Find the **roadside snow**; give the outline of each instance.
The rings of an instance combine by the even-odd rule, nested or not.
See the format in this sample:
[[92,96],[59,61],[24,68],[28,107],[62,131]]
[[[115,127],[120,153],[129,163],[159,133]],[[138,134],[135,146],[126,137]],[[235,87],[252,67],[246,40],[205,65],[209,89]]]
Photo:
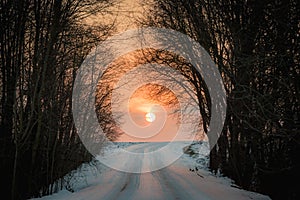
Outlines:
[[[231,187],[233,184],[232,180],[224,177],[217,177],[207,170],[209,159],[208,155],[209,153],[208,144],[204,142],[195,142],[189,146],[183,149],[174,149],[174,151],[179,153],[186,152],[177,161],[168,167],[154,172],[141,174],[127,173],[116,171],[105,166],[98,161],[94,161],[89,164],[83,164],[79,169],[72,172],[63,179],[68,180],[61,191],[52,195],[40,198],[34,200],[71,200],[126,199],[198,199],[236,199],[240,200],[245,199],[270,199],[269,197],[259,194],[239,189],[235,187]],[[133,149],[145,152],[153,151],[153,147],[157,148],[160,144],[142,143],[118,143],[116,146],[107,146],[104,152],[116,153],[123,148],[134,150]],[[128,160],[125,164],[136,168],[137,162],[133,160]],[[142,165],[151,165],[159,160],[154,160],[148,161],[143,161]]]

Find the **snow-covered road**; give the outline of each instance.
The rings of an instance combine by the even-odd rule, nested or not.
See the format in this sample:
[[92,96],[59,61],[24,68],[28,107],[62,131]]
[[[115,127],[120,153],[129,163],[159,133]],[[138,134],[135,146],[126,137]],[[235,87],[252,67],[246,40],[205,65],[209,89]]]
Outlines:
[[[183,156],[171,165],[163,169],[152,172],[139,174],[135,173],[127,173],[108,168],[100,175],[94,183],[85,188],[72,193],[66,191],[62,191],[57,194],[42,198],[40,199],[47,200],[53,199],[60,200],[112,200],[116,199],[125,200],[134,199],[138,200],[147,199],[151,200],[160,199],[164,200],[171,199],[194,200],[219,199],[231,200],[256,199],[270,199],[269,197],[236,188],[231,186],[230,180],[223,178],[219,178],[212,175],[208,172],[204,170],[198,170],[193,172],[189,170],[190,161],[188,156]],[[143,143],[127,147],[128,150],[136,152],[148,152],[161,147],[162,143]],[[125,165],[142,168],[157,162],[162,162],[159,160],[132,160],[128,159],[124,164]]]

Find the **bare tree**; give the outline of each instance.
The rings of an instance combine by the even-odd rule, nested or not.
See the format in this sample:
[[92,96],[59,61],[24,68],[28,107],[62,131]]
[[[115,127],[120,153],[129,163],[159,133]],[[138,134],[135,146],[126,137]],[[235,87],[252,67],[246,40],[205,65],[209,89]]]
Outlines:
[[[164,1],[158,0],[154,2],[147,18],[140,20],[143,24],[174,29],[188,35],[197,41],[208,51],[220,70],[228,96],[228,106],[226,123],[217,146],[210,154],[210,166],[213,171],[221,168],[221,172],[231,177],[239,184],[246,188],[270,194],[272,198],[282,198],[288,196],[293,199],[297,194],[297,190],[291,182],[300,160],[294,157],[299,149],[299,104],[299,91],[298,86],[299,72],[298,68],[299,62],[299,29],[298,25],[299,19],[299,3],[292,0],[287,2],[279,1],[272,3],[265,1],[216,1],[212,0],[174,1]],[[276,192],[283,189],[274,184],[279,179],[286,183],[286,194]],[[197,93],[201,96],[207,97],[208,93]],[[207,114],[202,111],[202,116],[209,116],[209,109]],[[203,102],[209,108],[208,102]]]
[[16,199],[21,199],[30,197],[34,195],[53,193],[53,188],[48,186],[66,173],[83,162],[91,159],[91,155],[87,152],[81,143],[73,123],[71,110],[73,82],[78,68],[86,55],[93,46],[104,38],[98,35],[106,36],[110,31],[112,26],[87,27],[81,21],[90,15],[106,11],[113,1],[99,1],[39,0],[23,0],[21,1],[1,1],[0,8],[1,12],[0,49],[1,71],[0,75],[1,95],[1,115],[0,119],[1,135],[1,170],[4,174],[2,179],[7,187],[5,191],[10,193],[7,198]]

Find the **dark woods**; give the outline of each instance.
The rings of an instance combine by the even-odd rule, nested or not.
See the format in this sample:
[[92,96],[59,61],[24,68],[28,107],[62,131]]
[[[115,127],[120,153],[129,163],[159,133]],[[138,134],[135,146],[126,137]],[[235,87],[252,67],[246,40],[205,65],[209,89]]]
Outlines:
[[[244,188],[268,194],[275,199],[297,199],[299,184],[295,184],[299,181],[300,125],[299,94],[300,78],[299,41],[300,29],[299,12],[300,14],[299,1],[293,0],[286,1],[282,0],[269,1],[261,0],[239,1],[217,0],[174,0],[170,1],[154,0],[154,8],[150,11],[147,20],[142,20],[147,25],[172,28],[188,35],[197,41],[209,52],[222,74],[228,97],[227,101],[228,105],[226,122],[217,146],[213,150],[210,155],[210,169],[215,172],[219,170],[224,174],[234,179],[236,183]],[[204,121],[202,125],[206,126],[209,122],[209,113],[200,109]]]
[[[299,181],[300,125],[299,89],[300,83],[299,55],[300,13],[299,2],[295,0],[244,0],[240,1],[218,0],[155,0],[148,11],[149,17],[143,22],[148,26],[171,28],[186,34],[196,40],[208,51],[220,70],[228,96],[227,100],[228,106],[226,122],[217,146],[212,151],[210,157],[210,169],[215,172],[219,171],[234,179],[236,183],[244,188],[268,194],[274,199],[297,199],[299,184],[294,184]],[[1,196],[5,199],[24,199],[29,197],[49,194],[59,189],[55,181],[84,162],[90,161],[92,157],[86,150],[80,141],[73,123],[71,110],[72,102],[72,89],[76,71],[92,47],[111,31],[109,26],[84,26],[81,21],[93,13],[104,12],[111,4],[110,0],[1,0],[0,5],[0,138],[0,170]],[[209,123],[210,115],[209,111],[210,103],[205,84],[199,74],[192,72],[192,80],[195,87],[205,131]],[[106,105],[97,105],[97,109],[108,113]],[[178,70],[184,73],[186,68]],[[113,130],[109,125],[106,130]],[[102,121],[109,120],[109,116]]]
[[99,35],[105,35],[111,30],[104,26],[84,26],[80,21],[93,13],[102,12],[110,5],[110,1],[72,0],[1,0],[0,7],[0,59],[1,63],[0,82],[0,159],[1,193],[2,199],[22,199],[34,196],[49,194],[58,189],[52,184],[59,178],[82,163],[90,160],[91,156],[81,143],[73,124],[71,111],[72,95],[72,87],[75,73],[87,53],[99,40]]

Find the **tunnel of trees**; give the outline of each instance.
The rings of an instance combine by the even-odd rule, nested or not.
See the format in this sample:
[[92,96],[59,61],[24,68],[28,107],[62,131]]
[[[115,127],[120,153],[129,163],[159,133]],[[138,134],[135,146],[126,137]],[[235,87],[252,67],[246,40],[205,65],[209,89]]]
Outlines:
[[[244,0],[240,1],[230,0],[154,0],[146,8],[144,18],[138,20],[138,25],[170,28],[188,35],[202,45],[211,56],[221,73],[227,94],[227,116],[221,137],[210,155],[210,169],[215,173],[219,171],[232,179],[242,188],[268,194],[273,199],[299,199],[299,182],[300,152],[300,123],[299,88],[300,84],[299,51],[300,22],[299,17],[300,9],[298,0]],[[5,199],[23,199],[35,196],[50,194],[59,189],[54,183],[60,178],[83,163],[91,160],[92,156],[83,146],[76,132],[72,118],[72,89],[76,71],[90,50],[112,33],[112,25],[88,26],[80,22],[90,15],[103,12],[113,4],[111,0],[0,0],[0,60],[1,64],[0,79],[0,174],[1,189],[4,193]],[[198,73],[188,70],[189,63],[184,63],[185,68],[176,69],[189,78],[195,87],[203,122],[203,129],[207,132],[210,118],[209,107],[209,97],[202,94],[207,92],[202,78]],[[109,134],[109,138],[115,139],[109,116],[99,121]],[[97,109],[110,115],[105,99],[97,103]],[[156,52],[157,57],[163,53]],[[102,88],[106,93],[108,88]]]

